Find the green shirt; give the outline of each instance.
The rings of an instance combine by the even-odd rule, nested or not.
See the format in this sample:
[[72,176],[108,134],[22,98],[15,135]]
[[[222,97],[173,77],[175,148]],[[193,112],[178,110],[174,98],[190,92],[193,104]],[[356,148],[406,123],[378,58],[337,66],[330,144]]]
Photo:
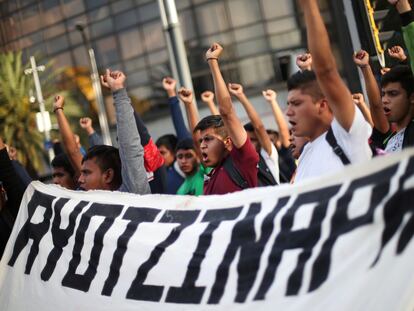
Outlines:
[[207,168],[200,164],[199,169],[193,175],[189,176],[187,176],[177,192],[178,195],[193,195],[198,196],[203,194],[204,180],[204,175],[207,175],[213,169],[211,168]]

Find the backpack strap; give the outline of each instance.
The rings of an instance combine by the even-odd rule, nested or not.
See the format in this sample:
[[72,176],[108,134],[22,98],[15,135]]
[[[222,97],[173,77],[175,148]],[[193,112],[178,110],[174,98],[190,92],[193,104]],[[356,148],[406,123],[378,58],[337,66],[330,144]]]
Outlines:
[[259,186],[279,185],[278,184],[271,172],[265,161],[261,155],[259,155],[258,172],[258,180]]
[[403,144],[403,148],[414,146],[414,120],[410,120],[412,121],[407,125],[404,135]]
[[326,138],[326,139],[328,143],[332,148],[334,152],[340,159],[344,165],[347,165],[351,163],[349,159],[346,155],[343,150],[338,144],[336,139],[333,133],[332,127],[330,127],[327,133]]
[[236,167],[235,167],[233,162],[230,156],[228,156],[225,161],[224,160],[223,166],[225,170],[231,179],[236,185],[242,189],[246,189],[249,188],[248,182],[246,181]]

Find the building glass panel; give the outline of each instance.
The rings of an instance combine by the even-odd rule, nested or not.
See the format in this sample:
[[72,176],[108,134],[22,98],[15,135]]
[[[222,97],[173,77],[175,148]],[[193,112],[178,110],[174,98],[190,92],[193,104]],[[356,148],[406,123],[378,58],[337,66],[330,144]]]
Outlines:
[[[157,117],[157,114],[167,109],[165,93],[161,86],[161,79],[171,73],[165,36],[160,19],[158,1],[152,0],[23,0],[18,1],[0,1],[0,47],[3,51],[8,49],[23,50],[26,59],[32,55],[43,56],[39,63],[54,59],[56,67],[78,67],[89,68],[89,61],[86,47],[79,32],[75,27],[78,22],[83,23],[87,37],[95,51],[98,66],[101,73],[106,67],[125,70],[130,88],[129,92],[150,108],[143,116]],[[304,25],[302,15],[297,6],[296,0],[175,0],[193,82],[197,97],[202,91],[212,88],[212,82],[207,65],[204,59],[206,50],[214,42],[220,42],[225,48],[221,60],[225,80],[243,83],[248,94],[259,94],[263,88],[284,86],[286,75],[280,58],[305,49]],[[338,31],[333,25],[330,0],[320,1],[322,12],[333,41],[332,45],[335,51],[339,50],[335,36]],[[342,67],[342,62],[339,58],[338,65]]]
[[231,21],[233,27],[238,27],[254,23],[262,19],[259,5],[259,1],[243,0],[230,0],[229,3],[229,9]]

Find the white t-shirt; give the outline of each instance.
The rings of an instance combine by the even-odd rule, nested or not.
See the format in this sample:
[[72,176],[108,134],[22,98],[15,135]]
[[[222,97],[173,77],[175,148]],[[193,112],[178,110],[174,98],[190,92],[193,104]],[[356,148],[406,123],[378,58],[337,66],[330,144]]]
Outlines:
[[401,130],[396,134],[389,139],[384,152],[389,153],[402,151],[404,136],[406,128],[405,128]]
[[262,148],[261,147],[260,154],[264,160],[270,171],[273,176],[277,182],[279,184],[280,184],[279,171],[278,154],[277,150],[273,144],[272,143],[271,148],[272,148],[270,157],[268,153]]
[[[339,157],[334,153],[333,149],[326,140],[327,131],[312,142],[307,143],[299,159],[295,180],[294,183],[307,179],[337,172],[343,169],[344,165]],[[371,126],[367,123],[359,109],[355,109],[355,113],[354,120],[349,132],[342,128],[335,118],[331,125],[332,130],[338,144],[341,148],[352,164],[366,161],[372,158],[372,152],[368,144],[368,140],[372,132]]]

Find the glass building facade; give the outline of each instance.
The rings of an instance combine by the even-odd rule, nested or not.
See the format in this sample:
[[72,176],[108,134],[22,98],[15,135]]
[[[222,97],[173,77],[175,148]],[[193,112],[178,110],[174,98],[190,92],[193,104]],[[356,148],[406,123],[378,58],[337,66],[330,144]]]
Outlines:
[[[107,67],[124,71],[128,77],[128,88],[131,95],[139,99],[145,119],[157,119],[166,109],[166,96],[161,85],[162,78],[170,73],[167,48],[159,13],[158,2],[154,0],[23,0],[9,1],[3,0],[0,4],[0,46],[2,50],[23,50],[26,58],[32,55],[39,55],[44,61],[53,59],[55,68],[75,68],[79,71],[89,70],[88,56],[80,33],[75,29],[75,25],[80,22],[84,25],[96,54],[99,70]],[[289,70],[290,54],[297,50],[305,49],[306,39],[302,16],[295,0],[176,0],[176,4],[195,90],[197,98],[201,92],[212,87],[212,83],[204,57],[205,52],[212,42],[218,41],[226,48],[221,62],[225,79],[229,81],[241,83],[249,94],[259,94],[261,90],[270,87],[277,89],[285,87],[285,81]],[[338,32],[342,33],[336,17],[333,6],[336,1],[320,1],[323,14],[332,38],[334,50],[338,57],[340,68],[344,68],[343,63],[344,54],[350,55],[351,50],[344,51],[342,43],[336,41]]]

